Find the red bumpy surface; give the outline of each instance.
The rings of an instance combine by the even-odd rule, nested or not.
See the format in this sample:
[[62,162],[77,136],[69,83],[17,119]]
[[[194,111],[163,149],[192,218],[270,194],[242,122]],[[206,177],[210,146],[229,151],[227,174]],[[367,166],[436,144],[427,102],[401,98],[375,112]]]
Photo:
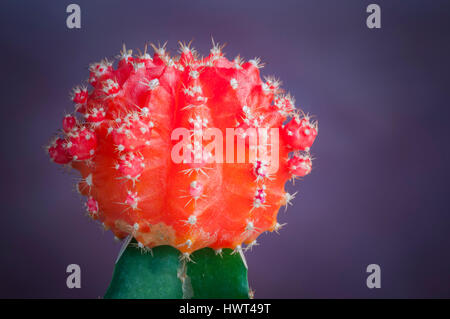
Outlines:
[[[142,248],[170,244],[186,254],[204,247],[240,249],[243,244],[254,245],[261,232],[277,230],[282,226],[276,220],[280,206],[289,204],[294,195],[285,192],[284,185],[289,179],[304,176],[312,170],[309,150],[317,134],[317,124],[302,113],[295,110],[293,99],[281,91],[278,81],[268,78],[262,82],[259,70],[261,66],[258,59],[243,62],[239,57],[231,61],[225,58],[218,46],[214,46],[209,56],[200,59],[189,46],[181,45],[181,54],[177,57],[170,57],[163,47],[157,48],[153,57],[146,53],[136,57],[124,47],[116,67],[107,60],[90,65],[89,83],[93,88],[76,87],[72,96],[76,113],[64,116],[61,133],[48,146],[49,155],[54,162],[67,165],[81,172],[82,180],[76,187],[87,199],[85,205],[89,216],[101,222],[105,228],[111,229],[118,239],[132,234]],[[180,141],[171,139],[172,130],[179,127],[187,128],[193,137],[203,134],[205,128],[218,128],[225,134],[226,128],[234,128],[243,133],[248,128],[279,128],[279,170],[269,175],[270,165],[261,159],[251,163],[209,163],[208,159],[212,154],[204,153],[196,163],[175,163],[171,157],[172,147]],[[191,158],[197,158],[193,150]],[[294,117],[284,126],[289,117]]]

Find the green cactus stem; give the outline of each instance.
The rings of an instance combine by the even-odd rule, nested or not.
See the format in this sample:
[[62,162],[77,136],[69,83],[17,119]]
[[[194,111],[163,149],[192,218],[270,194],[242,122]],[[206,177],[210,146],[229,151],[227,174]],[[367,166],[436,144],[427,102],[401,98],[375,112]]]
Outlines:
[[199,250],[190,255],[190,260],[184,259],[178,250],[169,246],[159,246],[149,251],[144,251],[137,247],[135,242],[131,242],[124,251],[116,264],[111,282],[105,295],[104,299],[182,299],[229,298],[244,299],[249,297],[249,292],[247,276],[247,267],[240,253],[235,253],[230,249],[223,249],[219,255],[213,249],[207,248]]

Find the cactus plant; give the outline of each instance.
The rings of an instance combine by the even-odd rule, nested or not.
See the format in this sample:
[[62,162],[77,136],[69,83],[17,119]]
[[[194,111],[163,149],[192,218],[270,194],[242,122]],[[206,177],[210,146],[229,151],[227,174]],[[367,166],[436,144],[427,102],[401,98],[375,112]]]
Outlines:
[[[124,47],[115,66],[107,59],[89,66],[89,83],[92,87],[77,86],[71,95],[76,111],[63,117],[63,129],[47,148],[52,161],[79,170],[81,178],[76,190],[87,198],[85,205],[89,216],[114,233],[116,239],[133,238],[137,241],[129,246],[121,258],[132,259],[151,265],[161,265],[156,259],[167,258],[166,267],[186,265],[197,254],[200,269],[209,269],[207,264],[221,264],[212,257],[211,250],[218,259],[225,250],[228,259],[232,252],[240,258],[242,251],[256,245],[256,239],[262,232],[279,230],[282,226],[276,219],[280,206],[289,205],[294,196],[283,189],[286,181],[308,175],[311,170],[311,158],[309,152],[318,132],[317,123],[295,108],[293,98],[281,90],[279,81],[271,77],[261,80],[259,58],[245,62],[239,57],[229,60],[225,57],[220,46],[215,44],[207,57],[199,57],[190,45],[180,44],[180,56],[171,58],[164,46],[154,47],[155,52],[152,58],[146,51],[136,57]],[[214,162],[217,150],[207,151],[207,141],[202,139],[207,129],[213,127],[220,130],[225,137],[227,128],[235,128],[235,140],[245,140],[245,151],[252,152],[249,129],[271,128],[280,129],[276,157],[280,167],[274,169],[273,163],[260,156],[259,147],[254,161]],[[182,144],[183,162],[173,162],[174,147],[178,142],[171,133],[177,128],[186,128],[190,135]],[[183,264],[168,261],[178,255]],[[149,253],[140,258],[133,249]],[[128,262],[119,262],[116,268],[118,278],[121,266]],[[130,270],[124,278],[138,276]],[[194,287],[200,287],[202,283],[190,281]],[[238,142],[231,149],[238,153]],[[188,266],[185,275],[192,270]],[[151,293],[141,296],[157,296]]]

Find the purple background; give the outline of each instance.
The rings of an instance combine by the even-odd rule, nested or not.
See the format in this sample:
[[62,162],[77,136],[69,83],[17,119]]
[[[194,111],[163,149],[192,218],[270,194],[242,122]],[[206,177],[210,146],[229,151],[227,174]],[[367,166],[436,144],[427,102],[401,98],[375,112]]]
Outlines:
[[[43,149],[49,138],[61,125],[62,116],[73,108],[68,96],[70,89],[88,76],[87,67],[89,63],[118,54],[124,41],[131,48],[142,48],[146,42],[168,41],[168,48],[175,54],[178,40],[191,41],[201,54],[208,54],[211,34],[217,41],[229,43],[224,50],[230,58],[239,53],[247,59],[260,55],[266,64],[262,74],[278,76],[303,109],[317,115],[321,132],[311,151],[316,158],[312,174],[290,189],[300,191],[294,205],[285,213],[280,210],[280,221],[289,223],[280,235],[266,233],[259,238],[260,245],[247,254],[250,284],[258,298],[311,298],[450,297],[449,170],[445,167],[450,157],[448,145],[450,29],[449,1],[199,1],[166,1],[76,1],[82,8],[82,30],[68,30],[65,25],[67,1],[2,1],[0,10],[1,116],[0,134],[2,151],[0,162],[3,172],[1,184],[0,297],[95,298],[102,296],[109,282],[120,245],[85,216],[79,195],[72,190],[76,175],[65,173],[49,160]],[[365,7],[374,2],[382,6],[382,29],[370,31],[365,24]],[[82,267],[82,288],[69,290],[65,285],[65,268],[72,262]],[[373,262],[382,267],[382,289],[366,288],[366,266]]]

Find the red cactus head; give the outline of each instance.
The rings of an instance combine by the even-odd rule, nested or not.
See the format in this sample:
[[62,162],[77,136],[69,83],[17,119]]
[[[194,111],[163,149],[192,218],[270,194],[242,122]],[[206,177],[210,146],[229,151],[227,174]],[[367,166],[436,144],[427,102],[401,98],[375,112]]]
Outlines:
[[[186,253],[205,247],[240,249],[243,244],[254,245],[258,236],[265,231],[278,231],[282,226],[277,221],[277,214],[281,205],[288,205],[294,196],[284,192],[284,184],[293,176],[304,176],[311,171],[311,160],[306,154],[289,156],[289,152],[309,150],[317,134],[317,126],[306,117],[295,116],[289,123],[283,126],[288,117],[294,115],[294,99],[281,90],[279,81],[272,78],[261,81],[259,70],[262,66],[258,58],[245,62],[238,57],[232,61],[225,58],[219,46],[215,45],[209,56],[200,59],[188,46],[182,45],[180,57],[170,57],[163,46],[156,49],[153,57],[146,53],[135,57],[124,47],[116,67],[107,60],[90,65],[89,82],[93,87],[89,90],[79,87],[72,92],[76,113],[64,117],[62,136],[54,140],[47,149],[51,158],[57,164],[69,164],[83,175],[77,189],[87,197],[86,208],[89,215],[114,232],[116,237],[134,236],[141,247],[171,245]],[[262,131],[273,129],[277,132],[269,139],[260,144]],[[182,141],[173,133],[182,128]],[[182,153],[181,160],[174,159],[178,153]],[[223,161],[217,160],[224,149]],[[240,160],[242,149],[246,155]],[[252,139],[258,140],[258,144],[252,144]],[[215,147],[210,148],[212,139]]]

